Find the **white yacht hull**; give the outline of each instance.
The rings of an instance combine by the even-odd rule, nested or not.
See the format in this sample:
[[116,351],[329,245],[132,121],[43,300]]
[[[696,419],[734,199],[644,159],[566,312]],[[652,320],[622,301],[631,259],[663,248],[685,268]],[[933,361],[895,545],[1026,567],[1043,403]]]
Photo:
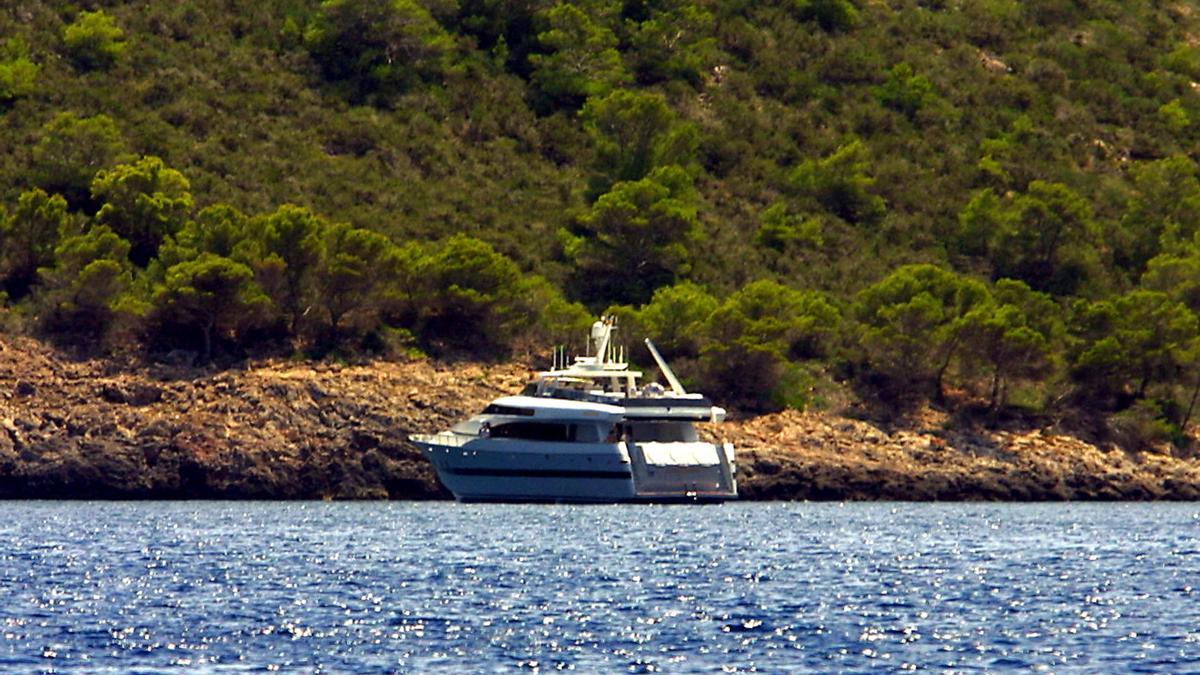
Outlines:
[[[721,501],[737,498],[736,483],[732,475],[731,448],[698,443],[654,444],[658,448],[649,450],[636,444],[616,443],[592,443],[518,442],[502,439],[464,437],[450,433],[413,437],[437,470],[440,479],[459,501],[612,502],[651,501]],[[683,457],[683,461],[672,460],[662,446],[678,446],[673,454]],[[694,461],[695,456],[718,457],[720,463]]]

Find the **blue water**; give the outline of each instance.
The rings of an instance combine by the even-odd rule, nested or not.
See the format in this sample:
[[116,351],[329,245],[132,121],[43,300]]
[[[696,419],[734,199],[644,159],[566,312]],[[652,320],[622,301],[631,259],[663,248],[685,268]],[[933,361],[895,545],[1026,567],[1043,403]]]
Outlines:
[[558,670],[640,672],[937,670],[1200,671],[1200,547],[1200,505],[729,504],[721,506],[531,506],[432,504],[0,502],[0,672],[254,672],[470,672]]

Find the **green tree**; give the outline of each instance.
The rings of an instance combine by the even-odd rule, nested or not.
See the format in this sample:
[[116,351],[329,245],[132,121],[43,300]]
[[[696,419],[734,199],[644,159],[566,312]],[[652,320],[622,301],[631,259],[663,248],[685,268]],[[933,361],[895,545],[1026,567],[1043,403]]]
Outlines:
[[63,195],[72,209],[98,210],[99,204],[92,203],[90,190],[93,179],[100,170],[112,167],[125,148],[124,139],[115,122],[104,114],[88,117],[80,117],[72,112],[61,112],[42,127],[41,136],[33,148],[31,176],[35,184],[49,192]]
[[413,0],[323,0],[303,38],[312,56],[328,80],[344,83],[353,99],[362,101],[377,96],[385,100],[404,92],[417,83],[439,77],[445,72],[453,41],[422,4]]
[[875,95],[882,104],[906,115],[910,120],[915,119],[917,112],[929,102],[935,95],[932,82],[926,77],[916,73],[910,64],[900,63],[890,69],[886,82],[875,89]]
[[83,70],[106,69],[115,64],[124,51],[126,45],[123,32],[114,19],[102,10],[91,12],[81,12],[74,21],[64,29],[63,40],[67,55],[77,67]]
[[986,300],[988,291],[982,283],[930,264],[904,265],[884,279],[859,293],[856,308],[860,333],[859,337],[868,367],[886,378],[888,386],[899,385],[903,390],[926,391],[937,400],[942,400],[945,375],[960,349],[966,315]]
[[53,262],[54,249],[60,237],[67,235],[70,222],[65,199],[58,195],[50,195],[40,189],[35,188],[22,194],[12,218],[5,223],[0,220],[0,272],[3,276],[5,290],[11,299],[19,300],[28,294],[36,280],[39,268],[51,266]]
[[97,222],[108,226],[131,242],[130,259],[136,265],[144,268],[156,254],[164,238],[178,230],[184,224],[193,204],[189,181],[179,172],[169,168],[157,157],[147,156],[132,164],[123,164],[98,173],[92,183],[92,197],[103,204],[95,217]]
[[1071,375],[1091,401],[1117,401],[1116,406],[1123,407],[1119,401],[1124,397],[1144,398],[1151,384],[1175,381],[1183,368],[1192,363],[1200,330],[1196,315],[1184,305],[1162,292],[1137,289],[1110,299],[1091,303],[1084,301],[1077,302],[1072,318],[1071,332],[1074,343],[1071,352]]
[[203,253],[198,258],[177,264],[167,270],[164,282],[155,288],[151,299],[153,320],[163,331],[165,327],[180,327],[198,331],[202,339],[203,357],[208,361],[211,357],[214,338],[226,334],[235,333],[255,323],[262,309],[271,302],[254,281],[254,272],[244,264],[209,253]]
[[790,360],[812,359],[825,355],[839,329],[841,314],[826,295],[817,291],[799,291],[770,280],[760,280],[751,283],[734,293],[708,317],[708,333],[718,345],[740,341],[751,340]]
[[322,238],[328,224],[306,208],[288,204],[282,206],[260,222],[263,256],[260,268],[260,277],[268,294],[287,316],[289,329],[292,335],[298,335],[301,320],[314,305],[314,278],[323,254]]
[[538,34],[538,41],[547,53],[530,55],[529,62],[534,67],[532,78],[539,90],[552,99],[572,108],[578,108],[588,97],[605,95],[631,80],[617,49],[617,37],[610,29],[594,20],[583,7],[576,4],[560,3],[546,10],[541,16],[549,28]]
[[1175,156],[1151,162],[1140,163],[1131,170],[1135,192],[1121,220],[1120,239],[1114,246],[1115,262],[1138,276],[1144,271],[1148,262],[1166,247],[1170,249],[1192,240],[1200,230],[1200,185],[1195,164],[1186,156]]
[[418,306],[418,332],[427,344],[448,346],[453,349],[506,350],[525,328],[536,324],[537,313],[523,293],[522,275],[515,262],[496,252],[488,243],[463,235],[456,235],[433,246],[431,251],[419,261],[415,277],[423,281]]
[[1184,304],[1192,311],[1200,316],[1200,248],[1194,245],[1189,245],[1180,248],[1176,254],[1163,253],[1149,261],[1146,271],[1141,280],[1141,285],[1144,289],[1165,293],[1175,300]]
[[760,280],[747,285],[729,297],[706,320],[707,343],[703,350],[701,365],[706,390],[725,396],[747,408],[758,410],[770,410],[789,406],[800,407],[806,402],[807,394],[788,387],[791,362],[823,356],[839,326],[841,313],[824,294],[812,291],[798,291],[769,280]]
[[550,345],[564,345],[578,340],[581,335],[585,335],[595,318],[582,304],[568,300],[560,289],[543,277],[536,275],[527,275],[519,282],[517,291],[524,305],[532,309],[536,322],[519,327],[518,335],[531,343],[532,347],[543,348]]
[[[981,181],[1004,192],[1012,190],[1027,190],[1031,182],[1046,175],[1046,167],[1068,161],[1071,151],[1062,134],[1053,129],[1038,123],[1028,114],[1020,114],[1013,119],[1007,131],[1001,131],[980,141],[982,155],[977,164]],[[1018,100],[1028,101],[1034,95],[1025,93],[1018,93]]]
[[852,224],[873,224],[881,220],[886,211],[886,205],[883,198],[872,192],[876,179],[869,174],[870,151],[860,139],[854,139],[838,148],[832,155],[821,159],[804,161],[789,175],[788,186],[792,193],[804,200],[805,206],[816,209],[822,209]]
[[840,32],[849,30],[859,23],[859,11],[850,0],[793,0],[792,4],[799,19],[806,21],[815,21],[825,32]]
[[0,105],[8,104],[18,98],[30,95],[36,90],[36,84],[40,71],[40,66],[30,60],[26,44],[21,39],[9,38],[0,47]]
[[384,295],[396,279],[395,267],[399,262],[394,246],[387,237],[372,231],[354,228],[346,224],[334,224],[325,231],[323,244],[324,255],[316,273],[317,294],[328,318],[328,333],[331,344],[336,345],[342,336],[345,320],[353,314],[363,315],[360,322],[374,328],[384,304]]
[[823,244],[823,224],[820,218],[804,216],[792,213],[786,203],[778,202],[769,207],[762,213],[760,226],[755,236],[755,243],[782,253],[798,244],[818,247]]
[[686,166],[692,162],[697,148],[696,127],[680,123],[662,95],[628,90],[617,90],[602,98],[589,98],[581,112],[585,128],[595,147],[597,168],[602,176],[601,193],[617,181],[637,181],[647,177],[654,168],[671,164]]
[[1013,380],[1031,380],[1048,376],[1054,369],[1054,350],[1064,331],[1060,309],[1050,296],[1031,290],[1024,282],[1002,279],[996,283],[988,300],[979,304],[965,314],[962,325],[965,359],[984,365],[990,373],[990,406],[995,410],[1006,405],[1009,382]]
[[972,198],[958,215],[959,229],[957,248],[964,253],[987,260],[990,275],[992,253],[997,239],[1005,233],[1014,230],[1014,221],[1017,216],[1001,199],[992,188],[984,188],[973,193]]
[[657,289],[648,304],[642,307],[637,317],[638,322],[667,359],[694,358],[700,355],[708,319],[721,303],[701,286],[687,281]]
[[997,232],[993,249],[995,276],[1021,279],[1033,289],[1058,295],[1072,295],[1084,285],[1096,265],[1093,242],[1099,238],[1091,207],[1087,200],[1065,185],[1033,180],[1027,193],[1016,198],[1008,228]]
[[161,272],[176,264],[198,258],[202,253],[210,253],[252,266],[261,260],[261,243],[251,225],[251,218],[234,207],[224,204],[215,204],[200,211],[194,219],[190,220],[175,234],[167,237],[159,249],[155,264],[161,267]]
[[717,42],[713,36],[715,29],[715,19],[711,11],[703,5],[685,0],[635,0],[625,3],[623,14],[626,18],[629,47],[626,53],[641,84],[652,84],[674,80],[682,80],[694,85],[701,85],[703,73],[708,70],[718,57]]
[[689,245],[701,236],[690,177],[679,167],[664,167],[637,181],[620,182],[598,200],[580,222],[581,234],[568,243],[567,254],[574,260],[577,271],[573,285],[584,300],[593,303],[612,301],[640,304],[649,301],[656,288],[672,284],[690,269]]
[[129,258],[130,244],[106,226],[100,225],[85,232],[63,238],[54,249],[54,267],[39,270],[42,282],[35,297],[40,327],[51,334],[91,339],[103,337],[124,305],[124,296],[133,280]]

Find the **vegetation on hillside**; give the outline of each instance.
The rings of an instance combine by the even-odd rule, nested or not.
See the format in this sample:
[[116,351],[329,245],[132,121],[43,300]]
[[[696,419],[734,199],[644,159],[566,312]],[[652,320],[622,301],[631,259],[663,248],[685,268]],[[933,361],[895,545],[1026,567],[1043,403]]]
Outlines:
[[731,0],[301,0],[154,2],[33,0],[0,11],[0,271],[7,329],[33,331],[74,347],[193,351],[202,359],[256,352],[387,350],[496,354],[571,339],[593,314],[608,310],[658,341],[688,380],[751,410],[810,405],[838,390],[893,411],[925,401],[975,400],[996,414],[1016,408],[1097,414],[1139,441],[1182,440],[1200,391],[1200,181],[1200,16],[1189,3],[1101,0],[774,0],[760,3]]

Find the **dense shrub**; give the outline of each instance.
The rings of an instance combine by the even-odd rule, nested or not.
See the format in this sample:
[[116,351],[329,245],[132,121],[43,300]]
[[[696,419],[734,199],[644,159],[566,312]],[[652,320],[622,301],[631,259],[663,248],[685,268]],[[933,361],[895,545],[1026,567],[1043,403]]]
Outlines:
[[100,170],[111,168],[126,146],[121,133],[113,118],[103,114],[90,117],[81,117],[71,111],[57,114],[41,128],[39,138],[32,150],[31,178],[34,184],[50,192],[61,194],[74,209],[83,209],[93,213],[100,206],[92,201],[91,190],[92,181]]
[[88,70],[112,67],[125,51],[124,32],[117,25],[115,19],[101,10],[91,12],[81,12],[72,24],[66,27],[63,34],[63,43],[67,55],[78,68]]
[[304,42],[327,79],[344,85],[354,100],[389,99],[408,90],[424,80],[434,80],[446,71],[452,40],[423,5],[412,0],[324,0],[304,33]]

